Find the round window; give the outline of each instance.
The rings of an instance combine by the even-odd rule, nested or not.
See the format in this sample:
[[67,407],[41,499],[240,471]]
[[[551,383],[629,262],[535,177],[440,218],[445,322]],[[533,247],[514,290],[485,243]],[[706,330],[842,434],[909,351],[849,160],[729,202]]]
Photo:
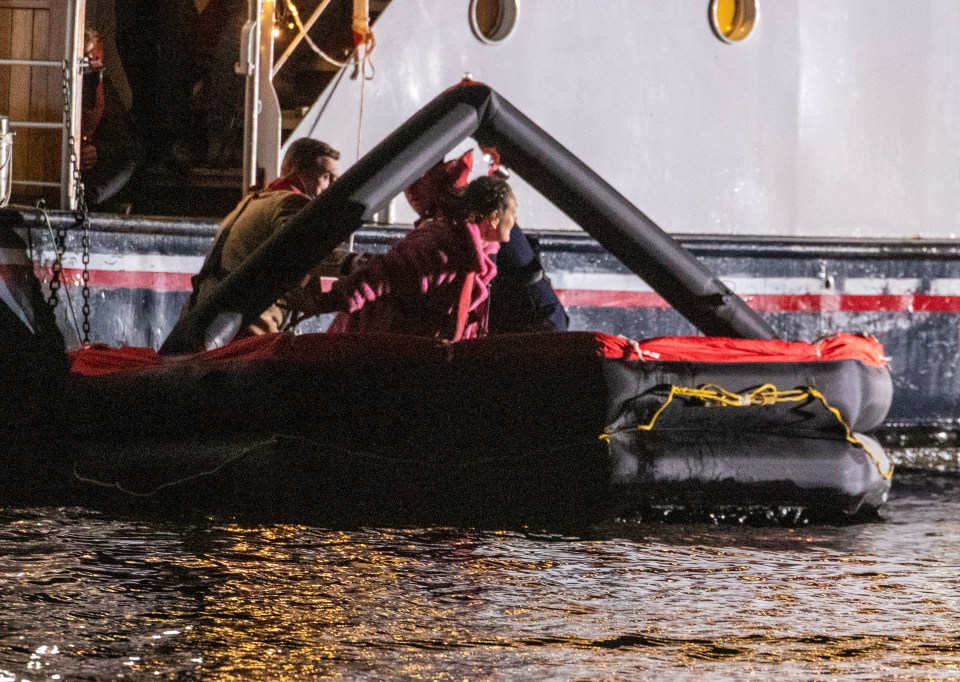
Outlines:
[[711,0],[710,9],[710,17],[713,28],[719,38],[725,42],[732,43],[741,41],[751,34],[758,20],[758,13],[757,0]]
[[478,39],[489,44],[502,42],[511,35],[516,25],[519,14],[519,0],[471,0],[469,11],[471,28]]

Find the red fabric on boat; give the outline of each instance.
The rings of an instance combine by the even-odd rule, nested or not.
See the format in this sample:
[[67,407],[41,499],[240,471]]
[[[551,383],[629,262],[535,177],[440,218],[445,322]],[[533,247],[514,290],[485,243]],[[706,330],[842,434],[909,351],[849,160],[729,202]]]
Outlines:
[[156,351],[151,348],[131,347],[112,348],[104,345],[91,345],[69,353],[70,369],[72,373],[88,376],[98,376],[131,369],[140,369],[158,365],[162,361]]
[[470,340],[450,346],[430,338],[382,334],[272,334],[245,338],[219,349],[186,356],[160,356],[153,349],[131,347],[113,348],[97,345],[80,349],[70,354],[70,372],[86,376],[100,376],[126,371],[142,372],[178,366],[206,367],[269,361],[334,362],[357,361],[414,362],[453,357],[465,359],[493,355],[525,353],[534,358],[562,363],[566,358],[595,357],[629,361],[750,362],[783,362],[857,360],[874,367],[884,367],[887,361],[881,344],[873,337],[840,333],[813,343],[772,340],[766,341],[705,337],[662,337],[641,341],[601,333],[569,332],[570,333],[505,335]]
[[376,360],[391,362],[422,360],[431,356],[438,357],[444,344],[428,338],[382,334],[353,334],[347,335],[325,334],[267,334],[238,340],[222,348],[190,355],[162,356],[150,348],[129,347],[111,348],[100,344],[79,349],[69,354],[71,372],[85,376],[100,376],[126,371],[142,372],[179,366],[203,367],[271,361],[334,362]]
[[854,334],[840,333],[820,340],[815,344],[820,352],[821,358],[830,360],[851,358],[859,360],[865,364],[877,367],[884,367],[889,360],[880,341],[873,336]]
[[613,359],[655,361],[732,362],[780,362],[831,361],[853,359],[875,367],[884,367],[888,360],[879,341],[871,336],[840,333],[812,343],[796,341],[768,340],[751,340],[716,337],[661,337],[640,341],[635,341],[622,337],[598,333],[597,338],[602,356]]

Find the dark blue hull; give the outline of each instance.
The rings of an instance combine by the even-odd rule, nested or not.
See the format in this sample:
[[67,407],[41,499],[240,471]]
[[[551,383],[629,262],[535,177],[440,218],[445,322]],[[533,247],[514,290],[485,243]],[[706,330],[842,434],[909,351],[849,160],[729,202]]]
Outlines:
[[[890,356],[895,392],[887,426],[919,432],[937,431],[940,446],[960,420],[960,337],[957,333],[960,309],[960,246],[950,243],[868,241],[687,237],[680,241],[769,321],[782,338],[811,341],[840,330],[877,336]],[[190,280],[210,245],[216,224],[202,221],[93,216],[91,238],[91,341],[107,344],[159,347],[175,324],[190,289]],[[636,338],[697,334],[693,326],[594,241],[583,234],[541,233],[542,261],[571,317],[571,330],[595,330]],[[69,346],[79,346],[81,243],[71,215],[54,215],[53,225],[68,224],[64,273],[77,319],[67,315],[68,297],[61,291],[57,316]],[[47,266],[37,272],[46,285],[52,253],[51,238],[39,216],[27,212],[30,238],[34,260]],[[356,247],[364,251],[383,251],[403,233],[403,228],[371,227],[357,234]]]

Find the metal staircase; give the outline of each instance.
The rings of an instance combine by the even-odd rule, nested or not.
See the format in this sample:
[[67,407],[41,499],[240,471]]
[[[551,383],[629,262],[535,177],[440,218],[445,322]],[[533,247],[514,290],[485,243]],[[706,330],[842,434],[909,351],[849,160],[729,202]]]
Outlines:
[[370,45],[362,43],[355,47],[352,26],[362,14],[369,27],[389,5],[390,0],[249,0],[248,18],[242,33],[236,72],[246,77],[245,108],[243,126],[242,162],[239,167],[212,168],[198,167],[177,174],[163,168],[152,169],[151,196],[137,208],[137,212],[170,215],[203,215],[220,216],[228,212],[242,196],[245,188],[262,187],[277,176],[285,141],[332,81],[345,69],[353,69]]
[[[353,65],[369,46],[368,42],[355,46],[354,32],[359,18],[369,27],[387,7],[391,0],[248,0],[247,20],[241,32],[235,73],[245,77],[245,104],[242,124],[235,132],[236,139],[242,137],[239,150],[224,163],[207,165],[184,164],[176,167],[157,163],[141,168],[133,208],[134,213],[158,215],[221,216],[230,211],[248,187],[263,186],[277,176],[284,143],[334,78]],[[60,209],[76,209],[76,185],[78,178],[75,163],[79,150],[79,93],[86,5],[84,0],[67,0],[66,42],[63,61],[46,60],[0,59],[0,66],[60,69],[64,75],[65,104],[63,121],[31,121],[8,117],[11,133],[48,128],[62,131],[60,183],[38,178],[14,177],[14,190],[28,199],[32,190],[60,188]],[[13,155],[20,151],[14,137]],[[7,157],[11,146],[6,143],[4,153]]]

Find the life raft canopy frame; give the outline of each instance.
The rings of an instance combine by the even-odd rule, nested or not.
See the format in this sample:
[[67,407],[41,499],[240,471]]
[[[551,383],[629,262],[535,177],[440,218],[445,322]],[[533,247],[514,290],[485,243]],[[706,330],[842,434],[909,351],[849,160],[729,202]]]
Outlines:
[[439,95],[348,169],[335,184],[300,211],[285,227],[263,244],[217,287],[210,299],[191,310],[175,326],[159,351],[164,354],[191,353],[223,344],[302,279],[322,259],[364,224],[378,209],[402,191],[469,136],[482,146],[497,148],[502,162],[558,207],[707,336],[759,339],[777,338],[771,326],[689,252],[585,164],[489,86],[470,82],[452,88]]

